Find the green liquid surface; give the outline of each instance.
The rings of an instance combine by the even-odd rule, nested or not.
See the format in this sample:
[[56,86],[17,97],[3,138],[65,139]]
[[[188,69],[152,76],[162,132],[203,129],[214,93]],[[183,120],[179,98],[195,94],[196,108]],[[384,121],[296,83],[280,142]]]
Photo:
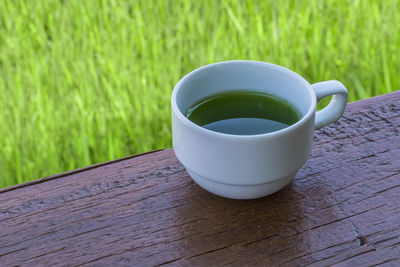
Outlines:
[[214,95],[201,100],[188,109],[185,115],[190,120],[196,124],[210,130],[227,134],[242,135],[251,135],[269,133],[283,129],[297,122],[301,117],[301,113],[286,100],[267,94],[242,90],[244,91],[232,91]]

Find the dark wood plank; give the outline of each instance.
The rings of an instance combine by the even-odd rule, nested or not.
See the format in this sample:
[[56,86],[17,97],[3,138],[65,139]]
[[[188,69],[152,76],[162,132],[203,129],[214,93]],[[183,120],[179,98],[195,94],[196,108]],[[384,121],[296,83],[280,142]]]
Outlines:
[[354,266],[377,265],[396,266],[400,264],[400,91],[382,96],[349,104],[344,116],[338,122],[316,132],[312,156],[290,185],[278,193],[261,199],[246,201],[227,200],[210,194],[193,183],[171,150],[156,152],[93,167],[36,183],[5,189],[0,194],[0,266],[16,265],[33,266],[38,265],[101,266],[194,265],[204,266],[217,264],[242,265],[316,266],[337,265]]
[[85,167],[80,168],[49,176],[34,180],[20,184],[15,185],[3,188],[0,188],[0,193],[2,193],[13,190],[28,186],[30,186],[34,184],[38,184],[50,180],[60,178],[81,172],[83,172],[91,169],[100,167],[105,165],[109,165],[117,162],[129,159],[156,152],[162,150],[154,150],[152,151],[136,154],[129,156],[117,159],[99,163]]

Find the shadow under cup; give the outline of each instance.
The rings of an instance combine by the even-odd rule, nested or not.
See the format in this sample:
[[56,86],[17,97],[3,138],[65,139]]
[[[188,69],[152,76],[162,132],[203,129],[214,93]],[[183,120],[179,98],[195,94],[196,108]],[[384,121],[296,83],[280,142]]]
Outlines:
[[[202,67],[188,74],[180,80],[174,89],[171,99],[173,144],[175,154],[186,169],[195,182],[205,189],[213,193],[227,198],[242,199],[257,198],[271,194],[281,189],[291,181],[299,169],[307,160],[311,151],[314,123],[316,100],[315,94],[310,84],[299,75],[285,68],[268,63],[251,61],[228,61]],[[188,120],[185,116],[186,110],[199,101],[209,96],[225,92],[243,89],[273,95],[287,101],[301,113],[301,119],[294,124],[281,130],[265,134],[251,135],[234,135],[215,132],[201,127]]]

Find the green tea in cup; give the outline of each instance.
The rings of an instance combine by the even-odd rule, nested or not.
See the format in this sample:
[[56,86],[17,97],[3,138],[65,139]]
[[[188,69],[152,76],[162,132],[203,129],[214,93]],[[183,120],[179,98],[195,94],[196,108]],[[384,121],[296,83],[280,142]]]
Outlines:
[[301,117],[301,113],[292,105],[287,101],[278,97],[264,93],[244,90],[235,90],[212,95],[199,101],[190,107],[185,114],[188,119],[201,127],[214,131],[227,134],[240,135],[253,135],[269,133],[283,129],[299,121]]

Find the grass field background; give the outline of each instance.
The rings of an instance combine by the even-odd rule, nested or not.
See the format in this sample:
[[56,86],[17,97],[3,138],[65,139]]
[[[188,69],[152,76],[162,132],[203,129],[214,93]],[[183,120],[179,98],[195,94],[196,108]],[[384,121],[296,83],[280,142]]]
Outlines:
[[0,3],[0,187],[7,186],[72,169],[153,149],[171,147],[170,118],[170,94],[174,85],[184,74],[200,66],[218,61],[238,59],[247,59],[265,61],[285,66],[299,73],[312,83],[329,79],[338,79],[347,86],[352,101],[400,89],[400,1],[337,0],[333,1],[189,1],[185,0],[157,1],[93,1],[89,0],[49,1],[27,1],[5,0]]

